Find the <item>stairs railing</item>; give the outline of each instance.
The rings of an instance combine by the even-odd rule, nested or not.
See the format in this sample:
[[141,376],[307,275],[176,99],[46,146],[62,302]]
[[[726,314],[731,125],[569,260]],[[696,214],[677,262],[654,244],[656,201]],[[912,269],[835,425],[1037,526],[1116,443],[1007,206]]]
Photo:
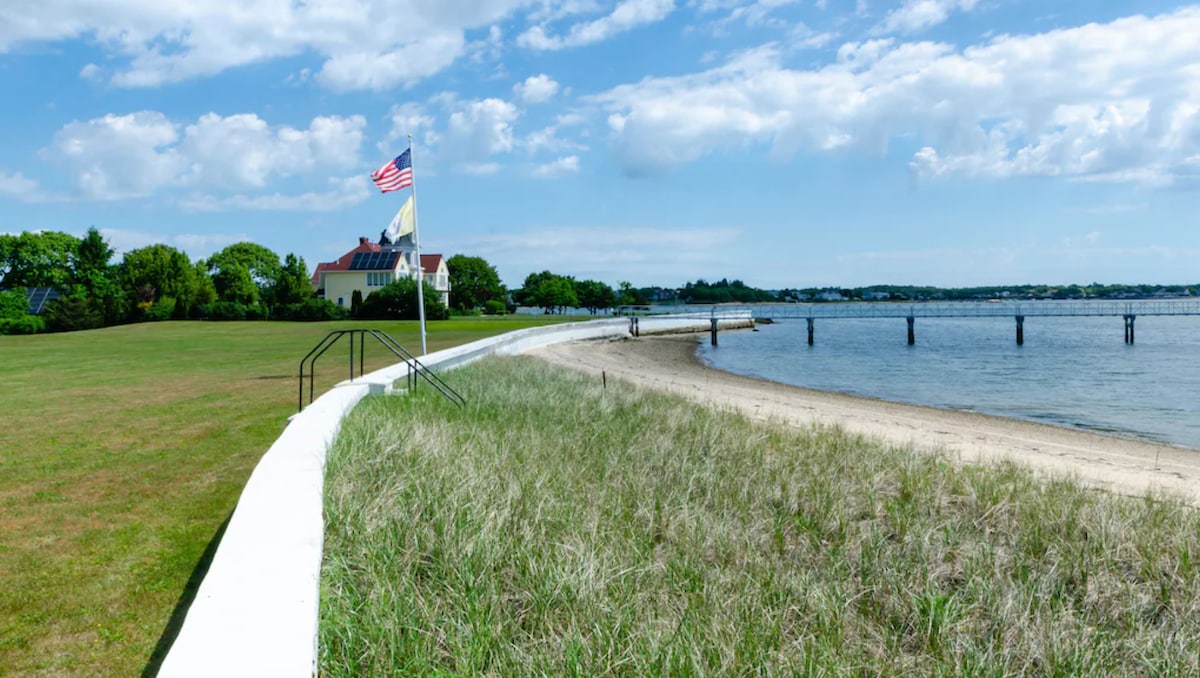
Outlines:
[[304,408],[304,384],[306,364],[308,368],[309,404],[314,399],[315,362],[344,336],[349,336],[349,375],[351,382],[355,377],[355,335],[359,344],[358,361],[359,377],[364,374],[364,359],[366,339],[369,334],[393,354],[405,362],[408,366],[407,385],[410,390],[414,389],[423,381],[434,388],[445,397],[460,407],[465,405],[466,399],[451,387],[432,370],[421,363],[414,355],[388,334],[380,330],[368,329],[348,329],[331,331],[300,361],[298,411]]

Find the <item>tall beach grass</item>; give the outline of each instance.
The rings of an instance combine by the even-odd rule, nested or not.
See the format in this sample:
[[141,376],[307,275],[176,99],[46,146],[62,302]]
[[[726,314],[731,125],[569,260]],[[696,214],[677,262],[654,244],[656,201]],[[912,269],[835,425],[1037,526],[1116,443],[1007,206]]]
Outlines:
[[1200,675],[1200,516],[1168,497],[1129,498],[1088,490],[1066,480],[1044,481],[1015,466],[963,467],[930,452],[891,448],[835,430],[804,430],[761,424],[674,397],[580,375],[525,358],[492,359],[451,374],[470,403],[461,411],[430,392],[365,401],[347,421],[327,463],[325,559],[321,595],[320,660],[323,675],[1011,675]]

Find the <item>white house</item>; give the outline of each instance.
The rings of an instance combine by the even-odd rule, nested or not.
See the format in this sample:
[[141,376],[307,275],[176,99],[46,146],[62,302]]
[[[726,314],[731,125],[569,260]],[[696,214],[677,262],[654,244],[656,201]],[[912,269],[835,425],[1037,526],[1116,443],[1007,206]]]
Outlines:
[[[312,283],[319,297],[327,299],[341,306],[349,306],[354,290],[360,291],[364,299],[380,287],[403,277],[416,277],[418,264],[411,236],[404,236],[395,243],[376,244],[365,237],[359,237],[359,245],[334,261],[319,263],[312,277]],[[441,254],[421,254],[420,264],[424,277],[439,294],[444,305],[449,305],[450,284],[445,259]]]

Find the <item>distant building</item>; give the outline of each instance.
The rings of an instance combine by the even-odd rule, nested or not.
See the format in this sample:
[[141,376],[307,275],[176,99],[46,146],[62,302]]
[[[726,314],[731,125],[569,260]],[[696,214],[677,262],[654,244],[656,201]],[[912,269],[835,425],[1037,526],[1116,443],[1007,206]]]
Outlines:
[[[381,244],[372,242],[366,237],[360,237],[358,246],[332,262],[319,263],[312,277],[311,282],[319,297],[330,300],[340,306],[348,306],[355,290],[360,291],[364,299],[377,289],[398,279],[417,276],[417,265],[415,249],[410,235],[401,237],[396,243]],[[442,303],[449,306],[450,284],[445,259],[441,254],[421,254],[420,264],[425,280],[440,294]]]
[[848,299],[842,294],[840,290],[832,288],[829,288],[817,294],[815,298],[825,301],[847,301]]

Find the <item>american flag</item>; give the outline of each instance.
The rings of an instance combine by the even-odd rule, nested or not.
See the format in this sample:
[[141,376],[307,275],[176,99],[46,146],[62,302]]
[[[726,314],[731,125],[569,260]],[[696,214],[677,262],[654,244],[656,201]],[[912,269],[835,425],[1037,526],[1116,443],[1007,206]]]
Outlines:
[[400,190],[412,186],[413,180],[413,173],[411,163],[411,148],[410,148],[374,172],[371,176],[377,187],[384,193]]

